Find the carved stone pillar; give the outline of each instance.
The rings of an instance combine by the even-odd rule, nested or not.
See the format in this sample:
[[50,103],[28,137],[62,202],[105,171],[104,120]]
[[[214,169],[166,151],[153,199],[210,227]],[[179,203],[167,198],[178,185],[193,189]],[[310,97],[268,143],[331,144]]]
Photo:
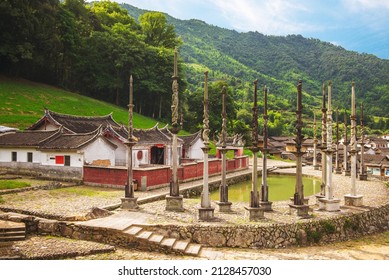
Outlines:
[[172,88],[172,103],[171,107],[172,113],[172,127],[171,131],[173,135],[172,140],[172,176],[170,184],[170,195],[166,195],[166,211],[176,211],[180,212],[184,211],[183,204],[183,196],[179,192],[178,173],[177,175],[178,167],[178,162],[179,158],[178,151],[177,139],[177,135],[180,129],[178,122],[179,99],[178,76],[178,68],[177,49],[175,49],[174,54],[174,70]]
[[201,196],[201,206],[199,209],[199,219],[207,221],[214,219],[214,208],[211,207],[211,203],[209,191],[208,176],[208,154],[210,149],[209,146],[209,124],[208,101],[208,70],[203,74],[205,75],[204,88],[204,112],[203,129],[202,138],[204,143],[204,147],[202,149],[204,154],[203,175],[203,190]]
[[132,153],[133,147],[136,143],[136,139],[133,135],[133,106],[134,108],[133,101],[133,79],[131,74],[129,84],[130,88],[129,93],[129,111],[128,134],[128,142],[126,143],[127,147],[128,154],[127,173],[127,183],[125,187],[125,197],[120,199],[122,200],[121,209],[129,210],[138,209],[139,207],[137,204],[137,199],[134,195],[133,172],[133,168]]

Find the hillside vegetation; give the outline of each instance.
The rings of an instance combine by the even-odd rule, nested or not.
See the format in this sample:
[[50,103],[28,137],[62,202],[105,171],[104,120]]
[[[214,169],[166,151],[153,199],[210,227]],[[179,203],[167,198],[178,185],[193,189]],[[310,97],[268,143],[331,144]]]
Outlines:
[[[30,95],[25,88],[12,96],[4,83],[1,91],[3,124],[21,123],[22,128],[41,115],[44,106],[66,113],[93,115],[98,111],[105,115],[113,110],[115,119],[126,122],[126,107],[128,103],[128,75],[134,76],[134,96],[135,112],[166,122],[171,120],[171,92],[174,48],[179,48],[179,63],[178,67],[180,102],[180,114],[184,129],[191,132],[197,131],[202,125],[204,70],[209,71],[209,100],[211,137],[217,138],[221,125],[221,90],[226,86],[228,97],[227,115],[229,133],[243,133],[250,144],[250,128],[252,120],[253,81],[259,79],[259,107],[261,113],[263,86],[269,87],[269,136],[294,135],[294,128],[297,80],[303,79],[303,101],[304,135],[312,136],[312,121],[315,112],[319,119],[321,103],[321,84],[333,80],[333,108],[340,108],[339,120],[343,121],[345,109],[350,123],[351,81],[356,81],[357,104],[363,102],[365,106],[365,121],[368,133],[381,133],[389,129],[389,112],[386,107],[389,102],[389,60],[383,60],[368,54],[361,54],[315,39],[308,39],[299,35],[281,36],[268,36],[255,32],[242,33],[210,25],[198,20],[179,20],[159,12],[148,12],[129,5],[108,1],[87,2],[83,0],[43,0],[39,1],[3,1],[0,5],[0,73],[12,77],[21,77],[59,87],[123,107],[122,114],[116,112],[120,107],[99,111],[98,104],[87,106],[81,98],[59,92],[47,98],[39,93]],[[262,114],[258,120],[262,128]]]
[[[101,101],[50,86],[46,85],[19,79],[11,79],[0,76],[0,110],[0,125],[3,125],[23,129],[28,127],[44,115],[44,107],[57,112],[67,114],[87,116],[100,116],[112,113],[115,120],[119,123],[128,124],[128,112],[123,108]],[[135,113],[134,116],[134,126],[138,128],[149,128],[155,125],[157,121]]]
[[[389,112],[385,109],[389,101],[389,60],[380,59],[373,55],[348,51],[338,46],[312,38],[305,38],[300,35],[278,36],[268,36],[255,32],[242,33],[211,25],[197,19],[185,20],[180,20],[167,15],[168,22],[174,26],[177,33],[182,40],[181,55],[184,61],[186,78],[190,92],[200,94],[203,80],[202,72],[208,69],[212,80],[225,80],[233,89],[232,94],[235,101],[238,116],[246,116],[250,114],[253,90],[252,83],[255,79],[259,79],[259,84],[270,87],[270,99],[269,109],[273,111],[277,120],[277,112],[282,115],[277,124],[270,119],[271,125],[278,129],[273,129],[273,135],[281,133],[288,134],[293,132],[293,127],[289,126],[290,120],[293,116],[295,108],[296,84],[298,79],[303,79],[304,103],[304,112],[308,122],[312,122],[314,112],[320,115],[322,84],[332,80],[333,84],[332,90],[333,108],[340,108],[340,120],[344,121],[343,108],[350,114],[351,108],[351,82],[356,81],[356,96],[359,112],[359,103],[364,103],[365,117],[366,124],[373,130],[384,130],[389,129]],[[123,5],[135,19],[147,12],[132,6]],[[246,127],[250,124],[245,120]]]

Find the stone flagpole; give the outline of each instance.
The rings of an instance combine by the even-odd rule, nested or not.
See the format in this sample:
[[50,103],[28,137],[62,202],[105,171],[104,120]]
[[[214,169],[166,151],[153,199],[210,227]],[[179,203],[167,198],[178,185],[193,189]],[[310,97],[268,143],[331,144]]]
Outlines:
[[267,100],[268,98],[269,88],[265,85],[263,90],[264,96],[264,100],[263,119],[264,123],[263,128],[263,137],[262,160],[262,175],[261,194],[261,198],[260,205],[263,209],[265,211],[272,211],[272,202],[270,202],[268,197],[269,195],[269,187],[267,181],[267,154],[269,149],[268,148],[268,110],[267,106],[268,104]]
[[209,118],[208,107],[209,103],[208,98],[208,70],[204,74],[204,109],[203,130],[202,137],[204,144],[202,148],[204,154],[203,173],[203,190],[201,196],[201,206],[199,209],[199,220],[212,220],[214,217],[214,208],[211,207],[210,195],[209,195],[208,172],[208,154],[210,150],[209,145]]
[[366,167],[364,163],[364,154],[365,152],[364,147],[365,142],[364,119],[363,108],[363,104],[362,102],[360,106],[361,114],[360,124],[361,126],[361,147],[360,166],[360,170],[359,179],[365,181],[367,180],[367,176]]
[[336,157],[335,164],[336,164],[335,168],[335,172],[336,174],[340,174],[342,173],[341,170],[339,163],[339,112],[337,107],[336,112]]
[[330,212],[336,211],[340,211],[340,199],[334,199],[333,195],[332,176],[332,169],[333,165],[332,161],[333,157],[332,138],[332,112],[331,108],[332,90],[332,81],[329,81],[328,86],[328,99],[327,122],[327,139],[326,162],[326,183],[325,198],[319,199],[319,209],[323,209]]
[[347,128],[348,128],[347,123],[347,114],[345,109],[344,112],[344,139],[343,143],[344,147],[344,154],[343,159],[344,175],[346,176],[350,176],[350,172],[348,162],[348,147]]
[[171,211],[184,211],[183,204],[183,196],[179,194],[179,187],[177,169],[178,171],[178,162],[179,158],[178,154],[177,135],[180,129],[178,122],[179,99],[178,95],[179,93],[178,80],[178,60],[177,47],[174,51],[174,66],[172,88],[172,103],[171,107],[172,113],[172,127],[171,131],[173,136],[172,139],[172,178],[170,184],[170,195],[166,195],[166,210]]
[[322,87],[322,110],[321,108],[322,116],[322,124],[321,143],[320,147],[321,155],[321,168],[322,174],[321,178],[320,193],[319,195],[316,195],[317,201],[320,199],[325,197],[326,179],[326,156],[325,152],[327,147],[326,145],[327,137],[326,116],[326,96],[325,85],[323,82]]
[[263,210],[260,206],[259,200],[260,200],[258,189],[258,176],[257,163],[258,159],[257,155],[259,150],[258,145],[259,140],[258,139],[258,119],[257,96],[257,86],[258,80],[254,80],[254,99],[252,111],[253,111],[252,128],[252,147],[249,147],[253,154],[252,180],[252,188],[250,194],[250,203],[249,207],[245,207],[246,210],[249,211],[249,221],[255,221],[264,218],[264,214]]
[[290,213],[295,215],[304,217],[308,215],[308,211],[309,209],[308,205],[304,204],[305,201],[304,196],[304,189],[302,179],[302,156],[305,152],[302,152],[302,145],[303,141],[302,130],[303,125],[302,118],[302,81],[299,79],[297,87],[297,103],[296,116],[297,120],[296,125],[296,136],[295,140],[296,144],[296,150],[294,153],[296,157],[296,178],[295,193],[293,199],[293,204],[289,204],[290,208]]
[[316,114],[314,111],[314,123],[313,127],[314,133],[314,147],[313,164],[314,170],[319,170],[319,165],[317,163],[317,144],[318,142],[317,137],[317,133],[316,118]]
[[132,164],[133,166],[132,153],[133,147],[136,143],[136,139],[133,135],[133,106],[134,108],[133,101],[133,79],[131,74],[129,81],[129,110],[128,117],[129,115],[128,128],[128,142],[126,143],[128,152],[127,175],[127,183],[125,187],[125,197],[120,199],[122,200],[121,208],[123,209],[130,210],[139,208],[137,204],[137,199],[134,195],[133,173],[133,169]]
[[356,129],[356,118],[355,95],[355,84],[356,83],[352,82],[352,86],[351,107],[351,134],[350,145],[351,151],[350,149],[351,159],[351,193],[344,196],[345,200],[345,205],[360,206],[363,204],[363,195],[357,195],[356,188],[357,166],[357,152]]
[[228,186],[226,182],[226,154],[228,150],[226,145],[227,131],[227,125],[226,102],[226,98],[227,90],[225,86],[223,86],[222,93],[222,119],[221,142],[221,146],[220,150],[222,158],[222,173],[220,189],[220,201],[215,202],[219,207],[219,212],[231,212],[231,207],[232,203],[228,201]]

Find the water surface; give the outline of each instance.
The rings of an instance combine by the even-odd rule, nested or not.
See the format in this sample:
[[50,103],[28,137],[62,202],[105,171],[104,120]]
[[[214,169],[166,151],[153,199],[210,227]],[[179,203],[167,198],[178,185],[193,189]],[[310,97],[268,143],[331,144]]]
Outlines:
[[[269,201],[274,201],[289,200],[290,197],[293,197],[295,190],[296,177],[293,175],[268,175],[269,197]],[[228,186],[228,191],[229,201],[234,202],[249,202],[250,197],[251,185],[251,180]],[[320,192],[320,181],[313,178],[303,177],[304,192],[304,196],[308,196]],[[219,200],[219,190],[216,190],[211,193],[211,200]],[[260,176],[258,179],[258,191],[260,191],[260,187],[262,178]]]

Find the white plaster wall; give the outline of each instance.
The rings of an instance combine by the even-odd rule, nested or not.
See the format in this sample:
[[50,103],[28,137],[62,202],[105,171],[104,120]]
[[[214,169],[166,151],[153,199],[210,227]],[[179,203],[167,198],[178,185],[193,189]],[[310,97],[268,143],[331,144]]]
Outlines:
[[54,152],[50,151],[52,152],[42,152],[41,157],[41,159],[42,165],[59,166],[64,166],[64,164],[56,164],[55,157],[58,156],[70,156],[70,166],[73,167],[83,167],[83,162],[84,162],[83,158],[83,154],[75,152],[70,152],[62,151]]
[[45,125],[43,125],[40,127],[35,130],[50,131],[57,130],[58,128],[58,126],[53,125],[49,123]]
[[198,159],[202,160],[204,158],[202,149],[201,149],[204,145],[203,146],[203,141],[200,139],[198,139],[190,148],[187,152],[187,157],[191,159]]
[[110,160],[111,165],[114,166],[115,164],[115,148],[102,139],[102,137],[99,137],[94,141],[81,149],[81,152],[84,153],[84,159],[86,163],[91,163],[95,160]]
[[117,149],[115,151],[115,163],[112,163],[112,165],[116,165],[125,166],[127,163],[127,146],[126,146],[119,140],[115,138],[112,137],[108,139],[110,141],[117,146]]
[[[139,165],[144,164],[149,164],[149,152],[148,148],[144,147],[140,147],[138,148],[134,147],[133,150],[132,159],[133,157],[133,167],[139,167]],[[139,151],[142,151],[142,158],[139,160],[137,156]]]
[[40,163],[41,159],[41,155],[40,151],[36,151],[35,149],[15,148],[0,148],[0,162],[11,162],[12,160],[12,152],[17,152],[17,162],[27,162],[27,153],[29,152],[33,153],[33,163]]

